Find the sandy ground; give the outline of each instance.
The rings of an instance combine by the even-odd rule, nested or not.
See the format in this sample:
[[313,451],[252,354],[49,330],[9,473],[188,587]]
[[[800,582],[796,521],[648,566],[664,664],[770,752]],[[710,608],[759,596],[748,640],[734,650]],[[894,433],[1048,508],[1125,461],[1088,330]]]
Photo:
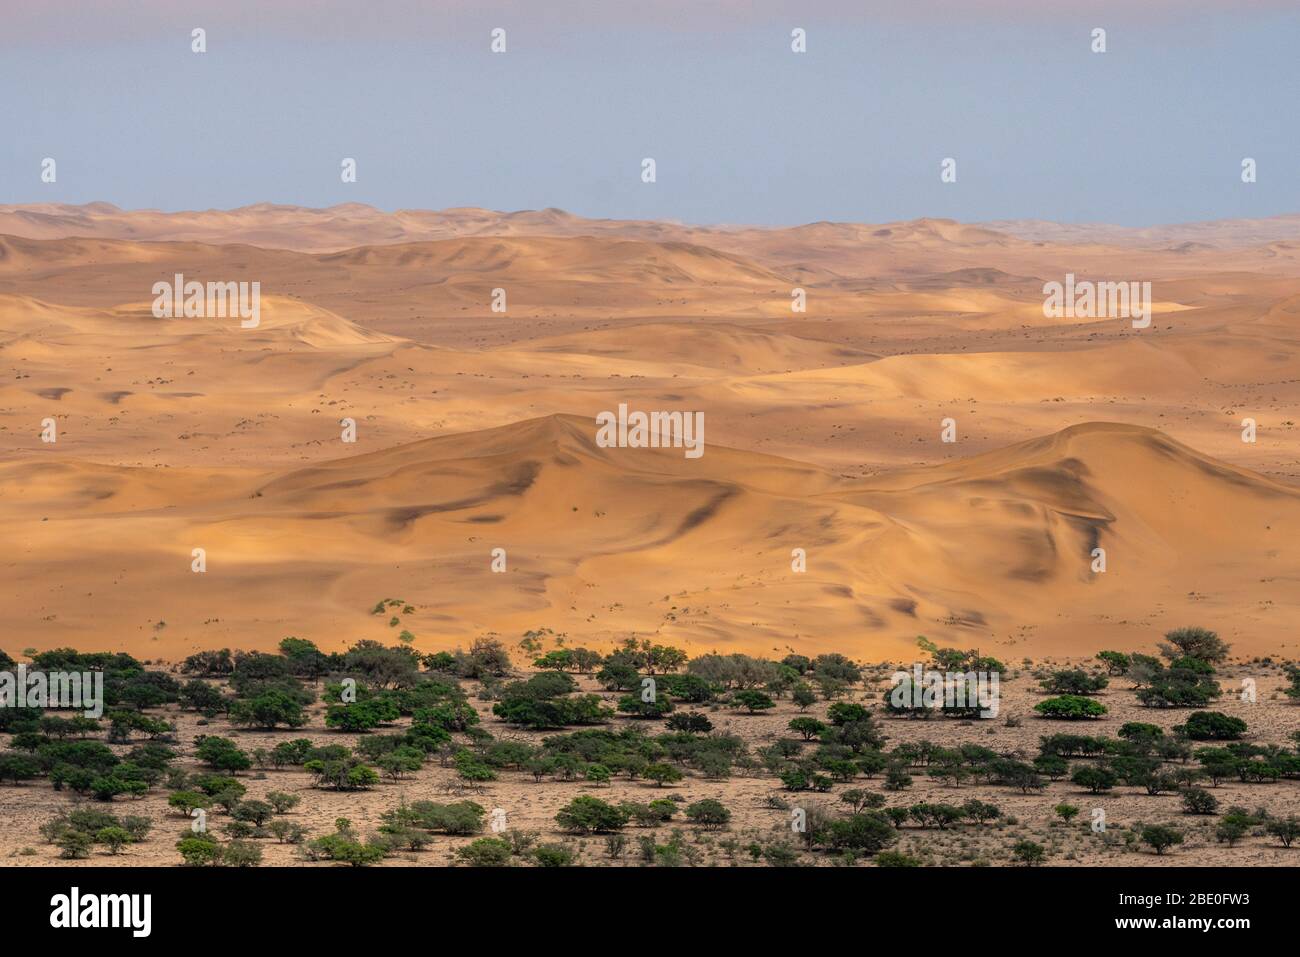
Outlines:
[[[383,783],[368,792],[342,793],[312,788],[310,776],[300,771],[251,771],[240,774],[250,800],[275,789],[301,795],[301,804],[286,816],[315,836],[333,831],[335,818],[347,817],[362,834],[375,830],[383,812],[403,802],[473,800],[489,811],[503,809],[508,827],[535,833],[539,842],[567,844],[588,865],[634,866],[639,863],[635,838],[652,834],[660,845],[681,829],[696,866],[752,865],[745,848],[753,841],[791,840],[790,812],[765,806],[765,799],[777,795],[794,807],[822,805],[844,814],[838,795],[852,787],[881,792],[890,807],[927,801],[959,804],[974,797],[998,805],[1006,820],[988,827],[960,826],[948,831],[905,827],[895,847],[933,866],[1011,865],[1010,847],[1024,838],[1045,846],[1050,864],[1062,866],[1133,865],[1278,866],[1295,864],[1300,848],[1285,849],[1272,837],[1248,837],[1232,848],[1214,841],[1215,816],[1185,816],[1177,794],[1152,795],[1123,785],[1106,795],[1091,795],[1067,781],[1051,783],[1043,792],[1027,796],[1007,787],[942,785],[916,769],[911,790],[885,792],[880,776],[835,786],[831,793],[789,792],[767,773],[712,782],[693,775],[666,787],[620,779],[600,788],[581,782],[536,781],[524,772],[502,771],[499,780],[469,789],[435,760],[407,780]],[[1151,722],[1167,729],[1186,720],[1187,712],[1141,708],[1122,678],[1098,697],[1110,710],[1104,721],[1081,723],[1036,718],[1032,706],[1043,697],[1031,670],[1088,663],[1057,660],[1013,670],[1002,686],[1002,712],[997,719],[971,722],[877,718],[887,736],[887,748],[927,739],[946,747],[969,743],[1033,758],[1042,734],[1077,733],[1111,736],[1127,721]],[[557,830],[554,813],[579,794],[591,794],[609,802],[650,800],[667,797],[686,803],[714,797],[733,811],[731,825],[724,831],[702,831],[681,820],[658,829],[627,828],[628,849],[622,858],[610,859],[602,836],[577,838]],[[1219,674],[1226,695],[1214,708],[1247,721],[1250,743],[1295,746],[1290,736],[1300,728],[1300,707],[1279,692],[1287,684],[1274,664],[1238,662]],[[41,866],[60,860],[58,849],[43,843],[37,827],[76,802],[73,795],[37,783],[0,787],[0,855],[8,866]],[[176,840],[188,831],[189,821],[166,806],[166,789],[156,788],[143,798],[85,805],[150,817],[156,826],[147,840],[112,858],[100,850],[74,866],[177,864]],[[232,730],[221,719],[201,728],[193,714],[168,711],[178,725],[179,766],[198,770],[191,746],[196,733],[228,735],[247,751],[303,736],[319,743],[355,743],[356,736],[324,730],[318,707],[310,726],[296,731],[260,732]],[[1224,811],[1233,804],[1282,816],[1300,813],[1300,784],[1293,779],[1269,785],[1243,785],[1232,780],[1212,789]],[[707,710],[718,731],[741,736],[752,749],[791,735],[785,725],[800,713],[786,698],[772,712],[751,716],[721,709]],[[1142,845],[1126,846],[1125,833],[1141,824],[1168,823],[1185,832],[1185,843],[1159,857]],[[436,836],[428,850],[386,859],[381,866],[446,865],[470,838]],[[303,861],[297,848],[260,839],[265,865],[334,866]],[[476,700],[485,727],[499,738],[537,742],[544,734],[512,730],[490,715],[490,705]],[[1257,701],[1245,703],[1234,691],[1247,676],[1257,683]],[[1082,813],[1068,826],[1052,810],[1061,802],[1076,805]],[[1089,824],[1095,807],[1106,811],[1107,832],[1094,834]],[[803,865],[834,866],[831,855],[803,854]],[[219,836],[226,817],[214,813],[208,823]],[[824,718],[827,704],[819,701],[806,714]],[[879,701],[859,689],[846,700]],[[591,679],[583,679],[584,690],[599,691]],[[659,734],[663,725],[651,722],[646,729]],[[610,727],[631,721],[620,717]]]
[[[1296,217],[1144,230],[1051,229],[1049,224],[964,225],[942,220],[766,229],[580,219],[557,210],[511,214],[481,210],[387,213],[356,205],[316,211],[266,205],[225,212],[166,214],[98,205],[0,208],[0,513],[10,546],[0,558],[0,624],[13,651],[71,645],[176,659],[204,647],[270,648],[288,633],[337,649],[361,637],[391,640],[396,633],[368,610],[395,594],[418,608],[402,625],[424,651],[546,627],[597,647],[634,634],[698,651],[841,651],[863,658],[902,654],[916,636],[1013,655],[1084,654],[1109,646],[1148,650],[1161,631],[1191,623],[1215,628],[1241,652],[1296,656],[1300,567],[1300,428],[1300,247]],[[1152,281],[1155,313],[1147,330],[1120,319],[1044,319],[1042,284],[1065,276]],[[246,331],[231,319],[154,319],[151,286],[180,272],[190,279],[262,282],[262,325]],[[594,416],[619,406],[704,412],[707,453],[596,447]],[[808,312],[791,313],[792,289],[808,292]],[[507,313],[490,310],[495,288],[508,293]],[[207,572],[191,572],[193,549],[206,550]],[[494,548],[506,549],[507,571],[490,570]],[[41,442],[44,419],[56,421],[58,442]],[[342,442],[342,419],[356,422],[357,443]],[[1092,572],[1093,548],[1106,549],[1106,572]],[[1243,419],[1258,423],[1257,441],[1242,442]],[[941,442],[942,420],[953,419],[957,441]],[[792,570],[793,550],[806,553],[807,571]]]

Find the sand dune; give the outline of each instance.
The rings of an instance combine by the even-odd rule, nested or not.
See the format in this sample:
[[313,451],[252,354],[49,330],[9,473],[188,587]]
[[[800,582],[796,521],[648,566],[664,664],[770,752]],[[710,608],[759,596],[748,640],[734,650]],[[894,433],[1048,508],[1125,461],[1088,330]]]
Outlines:
[[1063,224],[1034,220],[1010,220],[986,223],[988,228],[1033,241],[1074,242],[1082,241],[1119,246],[1169,247],[1187,252],[1264,245],[1272,242],[1293,240],[1300,229],[1300,214],[1291,214],[1271,217],[1144,227],[1125,227],[1103,224]]
[[[1293,586],[1300,573],[1300,493],[1245,470],[1215,462],[1147,428],[1098,422],[955,463],[860,482],[842,478],[816,466],[715,446],[694,462],[677,451],[597,448],[592,419],[550,416],[487,431],[441,437],[286,471],[123,469],[45,457],[0,467],[0,510],[19,547],[3,570],[25,596],[22,605],[6,605],[0,621],[38,647],[72,639],[107,648],[149,637],[148,651],[175,655],[213,641],[269,646],[287,625],[326,642],[385,633],[368,611],[379,598],[397,592],[422,611],[406,621],[421,648],[467,639],[481,629],[551,627],[592,643],[632,631],[699,647],[750,646],[793,632],[810,648],[893,646],[915,631],[963,641],[1005,641],[1018,629],[1041,629],[1041,646],[1084,652],[1107,641],[1118,617],[1144,618],[1195,590],[1205,595],[1197,614],[1250,647],[1255,622],[1240,603]],[[191,548],[206,548],[209,571],[190,572]],[[1092,547],[1109,553],[1105,575],[1090,573]],[[491,549],[506,549],[508,572],[490,571]],[[807,550],[808,573],[790,571],[793,548]],[[1291,621],[1291,610],[1275,609],[1268,623]]]
[[590,219],[553,209],[500,212],[478,208],[384,211],[356,202],[320,209],[265,203],[229,210],[182,211],[124,210],[103,202],[78,206],[59,204],[0,206],[0,235],[46,240],[71,238],[237,244],[310,252],[333,252],[361,246],[472,238],[577,237],[700,245],[752,259],[768,269],[805,280],[920,274],[965,268],[1000,268],[1008,272],[1103,268],[1117,247],[1126,250],[1128,266],[1139,270],[1174,269],[1186,274],[1232,268],[1291,272],[1300,262],[1300,220],[1295,215],[1136,229],[1094,225],[1066,225],[1027,221],[966,224],[940,218],[881,224],[820,222],[787,228],[744,226],[699,226],[663,221]]
[[579,333],[533,340],[526,346],[530,351],[541,353],[564,353],[617,358],[642,362],[649,360],[672,363],[679,369],[682,365],[750,374],[842,365],[846,362],[879,358],[861,351],[825,342],[722,323],[679,325],[645,323],[628,328]]
[[[23,646],[111,647],[173,657],[212,645],[268,646],[289,632],[335,647],[360,637],[395,638],[369,608],[397,593],[420,608],[405,624],[423,649],[546,626],[593,645],[640,633],[696,649],[835,649],[877,658],[912,645],[915,635],[1035,655],[1151,645],[1162,628],[1193,622],[1219,628],[1242,650],[1269,650],[1298,621],[1293,603],[1300,466],[1300,247],[1287,219],[1125,234],[932,220],[878,225],[819,223],[784,229],[585,219],[554,209],[505,214],[474,208],[386,213],[355,204],[317,211],[267,204],[227,211],[160,213],[95,205],[0,208],[0,338],[0,513],[13,546],[0,565],[0,620]],[[1153,323],[1138,331],[1123,317],[1044,318],[1042,284],[1066,275],[1152,282]],[[618,407],[704,412],[707,453],[595,446],[594,415]],[[179,273],[192,280],[260,282],[260,324],[246,329],[234,318],[154,318],[151,287]],[[207,549],[208,572],[191,573],[192,548]],[[490,571],[495,547],[507,549],[508,573]],[[808,572],[791,571],[793,548],[807,550]],[[1095,547],[1107,549],[1107,572],[1090,571]],[[952,418],[959,441],[940,442],[941,421]],[[793,287],[806,290],[807,312],[791,310]],[[491,310],[495,288],[507,291],[507,312]],[[59,441],[41,441],[52,418]]]

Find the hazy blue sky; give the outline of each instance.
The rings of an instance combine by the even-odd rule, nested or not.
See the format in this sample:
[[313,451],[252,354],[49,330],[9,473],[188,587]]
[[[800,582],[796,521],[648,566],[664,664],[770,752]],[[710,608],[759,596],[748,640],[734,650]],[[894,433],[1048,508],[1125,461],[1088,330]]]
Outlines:
[[[1300,2],[1066,3],[1049,0],[915,0],[911,3],[779,2],[449,2],[254,0],[41,3],[0,0],[0,203],[110,201],[125,207],[209,208],[268,201],[319,206],[356,200],[387,208],[479,205],[499,209],[562,207],[584,215],[786,224],[824,219],[873,221],[936,215],[963,219],[1028,218],[1144,224],[1300,211]],[[345,155],[358,159],[359,182],[341,184],[338,165]],[[959,163],[957,184],[941,184],[938,164],[949,155]],[[1242,185],[1239,164],[1246,155],[1258,160],[1258,183]],[[808,30],[808,53],[791,53],[789,33],[796,25]],[[40,183],[40,161],[49,155],[58,161],[58,183]],[[506,28],[509,53],[489,53],[489,30]],[[658,183],[640,182],[640,160],[649,155],[658,163]],[[190,29],[208,29],[208,53],[190,53]],[[1090,53],[1090,30],[1107,28],[1108,53]]]

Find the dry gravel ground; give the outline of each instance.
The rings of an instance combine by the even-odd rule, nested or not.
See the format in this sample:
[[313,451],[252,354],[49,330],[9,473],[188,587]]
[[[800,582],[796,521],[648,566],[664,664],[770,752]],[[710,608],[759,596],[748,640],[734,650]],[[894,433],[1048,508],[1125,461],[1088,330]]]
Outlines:
[[[663,845],[677,828],[684,836],[687,862],[699,866],[753,866],[745,849],[751,841],[791,840],[790,812],[765,806],[765,800],[777,795],[796,807],[823,804],[843,814],[838,795],[851,786],[882,791],[889,806],[927,801],[958,803],[975,798],[998,804],[1007,820],[988,827],[961,826],[945,832],[906,827],[895,847],[936,866],[1011,865],[1011,846],[1025,838],[1045,846],[1050,864],[1072,866],[1140,865],[1285,866],[1300,863],[1300,847],[1285,849],[1272,837],[1250,837],[1231,848],[1214,841],[1215,816],[1186,816],[1176,795],[1149,796],[1139,789],[1120,786],[1110,795],[1093,796],[1066,781],[1052,783],[1040,794],[1026,795],[1004,787],[944,785],[917,772],[911,790],[899,793],[883,792],[881,777],[837,785],[830,794],[789,793],[768,773],[715,782],[692,776],[667,787],[618,779],[600,788],[581,781],[536,783],[525,772],[501,771],[500,780],[469,790],[435,760],[404,782],[383,782],[371,791],[344,793],[314,789],[309,775],[299,770],[255,770],[239,775],[252,799],[276,789],[300,795],[303,801],[288,816],[314,836],[331,831],[336,818],[346,817],[364,834],[380,825],[382,813],[404,801],[473,799],[489,810],[504,809],[509,827],[537,833],[539,842],[564,842],[577,851],[579,864],[598,866],[638,866],[637,837],[651,833]],[[1169,728],[1184,721],[1190,711],[1141,708],[1124,679],[1115,679],[1100,699],[1110,712],[1099,722],[1048,721],[1035,716],[1032,707],[1042,696],[1029,669],[1020,666],[1002,685],[1002,715],[984,722],[937,720],[924,722],[876,716],[888,737],[888,747],[928,739],[945,747],[967,743],[1034,756],[1040,735],[1063,732],[1113,736],[1124,721],[1145,721]],[[165,787],[154,788],[145,798],[92,805],[123,814],[148,815],[156,824],[147,840],[114,857],[97,847],[90,859],[64,863],[57,848],[42,842],[38,826],[78,802],[70,792],[56,792],[45,782],[0,786],[0,857],[12,866],[42,866],[57,862],[89,867],[179,864],[175,844],[190,822],[167,807]],[[687,802],[716,797],[733,812],[729,829],[708,833],[681,821],[650,831],[629,827],[625,856],[611,860],[603,837],[574,838],[557,830],[554,813],[579,794],[591,794],[611,802],[672,798]],[[1290,736],[1300,728],[1300,704],[1281,693],[1286,684],[1277,665],[1239,662],[1225,668],[1220,676],[1225,695],[1215,709],[1246,720],[1251,743],[1295,745]],[[323,706],[316,705],[310,726],[296,731],[256,732],[232,729],[221,719],[202,727],[195,715],[169,708],[168,718],[178,723],[179,766],[197,770],[193,741],[201,733],[229,735],[247,750],[302,736],[323,743],[353,743],[356,736],[323,729]],[[1282,780],[1273,784],[1247,785],[1226,782],[1213,791],[1224,808],[1235,804],[1280,815],[1300,814],[1300,780]],[[708,711],[717,731],[741,735],[753,749],[790,735],[785,724],[800,712],[785,698],[772,713],[751,716],[722,709]],[[380,866],[443,866],[455,863],[455,851],[472,839],[436,836],[429,849],[388,858]],[[1140,823],[1171,823],[1185,832],[1185,843],[1160,857],[1125,837]],[[260,839],[266,866],[334,866],[305,861],[298,848]],[[499,737],[535,741],[544,735],[511,730],[491,715],[491,703],[474,699],[477,685],[467,686],[488,730]],[[1070,826],[1060,822],[1052,808],[1064,801],[1080,807],[1081,813]],[[1089,814],[1096,807],[1104,808],[1109,826],[1104,835],[1091,832]],[[800,855],[800,864],[831,867],[838,862],[825,852]],[[1257,680],[1257,702],[1243,702],[1237,692],[1245,676]],[[879,702],[879,694],[858,689],[847,700]],[[824,718],[827,703],[818,701],[807,713]],[[209,822],[220,836],[225,817],[214,813]],[[590,678],[581,679],[585,690],[599,690]],[[646,725],[654,733],[663,729],[658,722]],[[1038,663],[1065,666],[1065,660]]]

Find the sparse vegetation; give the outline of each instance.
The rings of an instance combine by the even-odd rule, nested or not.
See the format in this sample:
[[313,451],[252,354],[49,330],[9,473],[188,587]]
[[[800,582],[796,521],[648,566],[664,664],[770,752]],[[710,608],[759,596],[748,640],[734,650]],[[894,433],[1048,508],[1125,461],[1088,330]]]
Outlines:
[[[361,643],[344,653],[324,654],[310,642],[286,638],[279,655],[224,653],[191,656],[182,668],[192,675],[184,686],[150,678],[130,696],[149,704],[101,723],[38,713],[8,719],[9,750],[0,752],[0,778],[22,787],[49,785],[102,802],[104,813],[80,805],[40,829],[55,857],[140,859],[151,819],[111,813],[112,801],[155,792],[187,829],[174,846],[186,866],[257,867],[266,857],[362,867],[402,854],[478,867],[522,865],[561,867],[594,860],[683,867],[704,859],[787,867],[817,857],[842,865],[874,858],[878,866],[926,866],[936,859],[911,844],[891,850],[900,837],[924,831],[953,854],[962,842],[979,841],[978,860],[1031,866],[1125,843],[1085,843],[1089,829],[1073,827],[1083,810],[1070,797],[1083,794],[1173,795],[1189,820],[1219,814],[1222,782],[1253,787],[1300,776],[1300,743],[1260,740],[1232,713],[1194,709],[1181,719],[1130,720],[1152,683],[1200,682],[1225,661],[1213,641],[1194,631],[1173,633],[1162,661],[1139,655],[1100,659],[1135,688],[1112,688],[1105,677],[1077,666],[1037,669],[1023,693],[1048,692],[1032,706],[1049,720],[1105,719],[1118,699],[1125,719],[1113,732],[1040,734],[1033,757],[998,743],[954,743],[917,714],[898,714],[874,693],[884,675],[834,655],[774,662],[741,655],[682,660],[664,646],[624,643],[608,655],[542,646],[549,635],[533,633],[535,673],[510,672],[502,645],[491,640],[469,652],[419,656],[407,647]],[[296,810],[430,775],[450,790],[473,793],[485,784],[575,788],[548,824],[484,835],[489,811],[475,800],[399,802],[368,835],[341,818],[332,832],[313,834]],[[1270,839],[1285,849],[1299,836],[1296,816],[1230,808],[1209,827],[1218,848]],[[1129,841],[1165,858],[1185,839],[1178,827],[1110,821]],[[774,788],[757,808],[699,793],[706,781],[721,785],[735,776],[765,777]],[[999,807],[998,788],[1034,798],[1039,831]],[[755,839],[755,821],[783,827],[794,812],[807,818],[796,842]],[[932,664],[1005,666],[977,653],[935,649]],[[171,739],[172,715],[200,724],[189,749]],[[604,800],[588,792],[624,793],[628,784],[645,788],[650,800]],[[473,706],[464,682],[475,682],[481,707]],[[582,851],[593,839],[602,849],[592,857]],[[674,707],[669,690],[695,709]],[[298,727],[314,737],[288,737]]]

